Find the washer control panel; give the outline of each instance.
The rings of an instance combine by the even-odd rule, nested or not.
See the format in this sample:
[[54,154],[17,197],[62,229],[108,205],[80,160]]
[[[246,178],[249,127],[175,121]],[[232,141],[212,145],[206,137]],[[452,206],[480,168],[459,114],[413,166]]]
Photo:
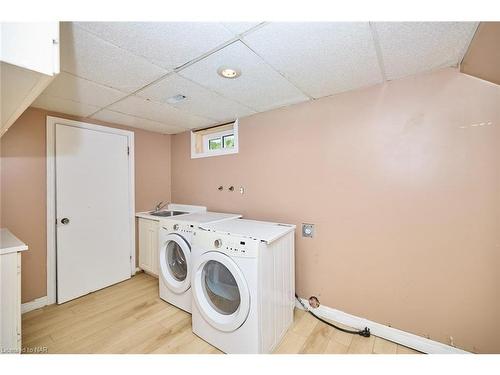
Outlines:
[[195,231],[196,227],[194,224],[184,223],[177,223],[169,224],[171,223],[167,224],[163,224],[161,228],[167,232],[175,232],[183,234],[191,234]]

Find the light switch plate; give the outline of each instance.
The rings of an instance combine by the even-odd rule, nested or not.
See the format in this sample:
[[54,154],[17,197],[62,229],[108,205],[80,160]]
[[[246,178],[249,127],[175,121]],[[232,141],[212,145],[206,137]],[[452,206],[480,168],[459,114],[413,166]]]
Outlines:
[[302,226],[302,236],[304,237],[308,237],[312,238],[314,234],[314,224],[309,224],[303,223]]

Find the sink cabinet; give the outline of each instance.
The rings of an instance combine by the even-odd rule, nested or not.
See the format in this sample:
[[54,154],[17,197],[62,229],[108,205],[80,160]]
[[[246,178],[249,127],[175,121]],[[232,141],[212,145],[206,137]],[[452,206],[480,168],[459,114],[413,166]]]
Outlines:
[[138,218],[138,231],[139,267],[147,273],[158,277],[159,263],[158,235],[159,225],[159,221],[142,218]]

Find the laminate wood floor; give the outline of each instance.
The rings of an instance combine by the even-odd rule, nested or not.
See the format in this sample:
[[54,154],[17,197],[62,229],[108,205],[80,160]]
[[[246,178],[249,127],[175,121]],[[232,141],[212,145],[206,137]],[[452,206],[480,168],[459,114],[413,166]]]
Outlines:
[[[98,291],[61,305],[52,305],[24,314],[22,321],[22,345],[25,353],[129,353],[216,354],[221,352],[192,333],[190,315],[160,299],[158,295],[158,279],[140,272],[129,280]],[[418,352],[383,339],[373,336],[367,338],[347,334],[332,328],[301,310],[295,309],[294,323],[275,352],[283,354],[305,353],[352,354],[413,354]]]

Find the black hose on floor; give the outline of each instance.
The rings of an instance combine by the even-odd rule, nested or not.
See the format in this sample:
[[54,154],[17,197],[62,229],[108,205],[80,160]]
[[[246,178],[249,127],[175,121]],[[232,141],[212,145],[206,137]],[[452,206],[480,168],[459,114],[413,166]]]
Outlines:
[[319,317],[306,307],[302,301],[300,299],[296,293],[295,296],[298,302],[299,302],[306,312],[310,313],[313,316],[320,321],[334,328],[343,332],[351,334],[356,334],[365,337],[370,337],[371,333],[370,334],[370,330],[367,326],[362,330],[353,330],[345,329],[327,321]]

